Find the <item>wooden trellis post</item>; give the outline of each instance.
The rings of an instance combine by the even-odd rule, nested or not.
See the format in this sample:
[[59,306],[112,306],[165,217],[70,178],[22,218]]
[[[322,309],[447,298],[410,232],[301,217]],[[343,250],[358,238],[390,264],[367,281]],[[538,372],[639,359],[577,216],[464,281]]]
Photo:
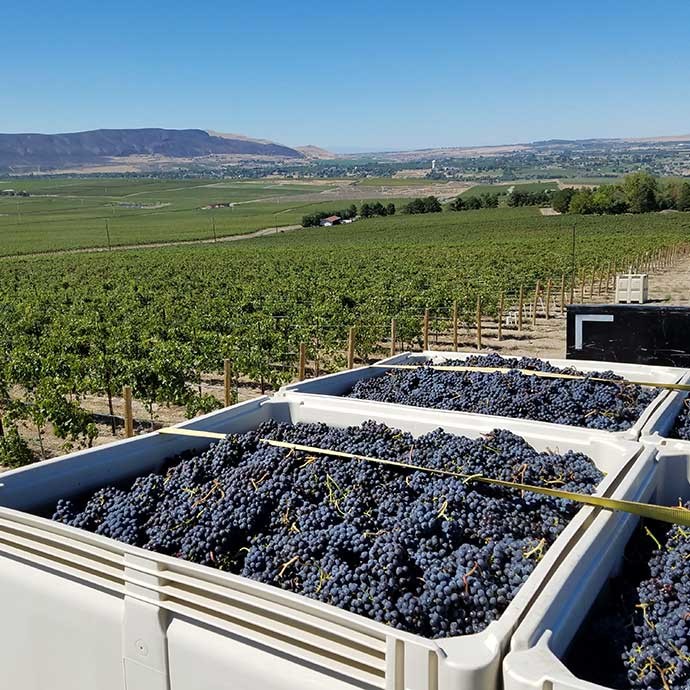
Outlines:
[[348,341],[347,364],[348,368],[350,369],[354,368],[355,342],[356,331],[355,327],[350,327],[348,334]]
[[232,403],[232,371],[231,364],[229,359],[224,359],[224,403],[226,407],[230,406]]
[[481,305],[481,298],[478,294],[477,298],[476,317],[477,322],[476,329],[476,341],[477,349],[481,351],[482,345],[482,327],[481,320],[482,316]]
[[391,318],[391,335],[390,356],[394,356],[396,352],[396,340],[397,336],[396,329],[396,322],[395,318]]
[[453,302],[452,315],[453,344],[453,349],[456,353],[458,350],[458,305],[457,300]]
[[540,282],[541,281],[537,280],[534,296],[533,304],[532,325],[534,326],[536,325],[537,313],[538,298],[540,293]]
[[304,381],[306,377],[306,358],[307,360],[306,344],[302,342],[299,345],[299,368],[298,377],[299,381]]
[[505,295],[504,291],[501,291],[499,300],[498,315],[498,327],[497,338],[500,342],[502,339],[502,334],[504,307],[504,301]]
[[545,315],[547,321],[550,317],[550,305],[552,286],[552,280],[548,279],[546,292]]
[[124,410],[125,428],[125,434],[127,438],[133,437],[134,433],[133,422],[132,399],[132,391],[131,386],[125,385],[123,388]]
[[595,269],[593,268],[592,270],[590,284],[590,291],[589,289],[590,298],[593,302],[594,291],[595,273]]
[[424,310],[423,329],[423,348],[425,351],[429,349],[429,323],[430,319],[429,310],[428,308]]
[[586,272],[583,268],[582,274],[581,272],[580,294],[580,302],[584,304],[585,298],[584,300],[585,290]]
[[524,287],[521,285],[519,289],[519,295],[518,318],[518,331],[521,332],[523,331],[523,321],[524,299]]
[[565,273],[562,273],[561,287],[560,296],[560,314],[563,315],[565,310],[566,286],[566,277]]

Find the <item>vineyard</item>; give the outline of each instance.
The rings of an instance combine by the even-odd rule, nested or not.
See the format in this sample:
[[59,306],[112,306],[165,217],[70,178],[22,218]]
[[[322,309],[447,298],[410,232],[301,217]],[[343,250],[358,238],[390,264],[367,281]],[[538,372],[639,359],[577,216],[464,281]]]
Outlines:
[[565,303],[610,287],[613,273],[631,265],[644,269],[672,260],[689,236],[690,220],[686,214],[577,218],[574,269],[571,218],[540,216],[535,209],[503,209],[373,219],[342,228],[318,228],[225,246],[182,247],[140,251],[3,260],[0,293],[0,407],[5,433],[0,464],[18,464],[28,459],[14,430],[19,421],[41,433],[50,426],[68,444],[90,445],[97,430],[79,402],[85,395],[98,395],[111,400],[128,384],[153,418],[155,405],[183,405],[190,417],[221,403],[202,389],[203,376],[223,371],[223,361],[230,360],[235,378],[254,382],[264,390],[295,378],[299,372],[299,351],[302,343],[311,373],[345,367],[348,337],[354,337],[354,357],[361,362],[390,348],[391,319],[395,319],[395,347],[420,348],[431,331],[446,333],[477,322],[477,316],[502,325],[504,338],[529,324],[520,321],[537,318],[537,310],[559,312]]

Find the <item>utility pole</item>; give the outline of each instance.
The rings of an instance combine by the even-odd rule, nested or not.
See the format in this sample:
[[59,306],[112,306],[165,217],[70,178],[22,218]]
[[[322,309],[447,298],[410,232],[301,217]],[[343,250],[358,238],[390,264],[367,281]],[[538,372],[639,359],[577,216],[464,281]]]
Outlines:
[[107,238],[108,250],[110,251],[112,250],[109,229],[109,224],[107,219],[105,219],[105,225]]
[[217,242],[217,238],[215,221],[215,217],[213,215],[212,220],[212,224],[213,232],[214,242]]

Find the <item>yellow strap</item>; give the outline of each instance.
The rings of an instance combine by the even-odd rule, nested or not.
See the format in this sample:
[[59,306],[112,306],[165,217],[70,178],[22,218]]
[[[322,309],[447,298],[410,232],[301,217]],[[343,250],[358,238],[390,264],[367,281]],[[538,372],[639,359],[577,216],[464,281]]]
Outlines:
[[[472,481],[522,491],[527,491],[552,497],[570,500],[577,503],[614,511],[624,512],[659,521],[690,527],[690,510],[678,506],[670,507],[582,494],[574,492],[486,477],[478,474],[469,474],[425,467],[419,465],[368,456],[357,455],[340,451],[262,438],[260,441],[273,446],[310,453],[362,461],[457,478],[467,482]],[[184,436],[217,439],[225,439],[228,435],[222,433],[169,427],[161,429],[159,433]]]
[[476,474],[472,475],[456,472],[425,467],[414,464],[352,454],[345,452],[267,439],[260,440],[274,446],[311,453],[358,460],[458,478],[466,482],[473,481],[523,491],[527,491],[567,500],[608,510],[625,512],[652,519],[690,527],[690,510],[678,506],[669,507],[581,494],[573,492],[491,478]]
[[547,378],[577,380],[587,380],[601,383],[634,385],[671,390],[690,391],[690,384],[679,384],[641,381],[622,379],[610,379],[594,377],[589,377],[585,375],[520,369],[495,367],[477,367],[449,365],[407,365],[385,364],[372,364],[372,368],[417,370],[415,369],[432,369],[444,371],[489,373],[504,373],[517,372],[524,375]]

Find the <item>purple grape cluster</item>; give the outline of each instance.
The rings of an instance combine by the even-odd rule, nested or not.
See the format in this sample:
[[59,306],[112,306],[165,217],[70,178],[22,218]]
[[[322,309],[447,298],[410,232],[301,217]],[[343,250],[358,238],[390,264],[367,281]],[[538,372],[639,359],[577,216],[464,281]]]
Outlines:
[[587,456],[573,452],[537,452],[522,438],[502,429],[475,440],[445,433],[441,428],[418,438],[372,421],[346,429],[319,424],[284,424],[270,421],[247,433],[227,437],[202,453],[174,457],[160,472],[139,477],[126,487],[104,487],[82,500],[60,500],[52,519],[137,546],[231,572],[280,587],[408,631],[435,638],[480,632],[501,615],[541,558],[578,509],[572,502],[465,481],[457,478],[355,460],[316,455],[267,445],[262,437],[459,472],[591,493],[604,476]]
[[453,366],[494,367],[585,375],[583,380],[554,379],[525,375],[517,371],[488,373],[438,370],[428,366],[422,366],[417,369],[393,369],[380,376],[358,381],[346,395],[347,397],[439,409],[521,418],[610,431],[621,431],[629,429],[658,394],[653,389],[624,383],[612,384],[592,381],[592,377],[616,380],[622,380],[611,371],[582,373],[572,369],[560,369],[538,359],[530,358],[504,358],[496,354],[474,356],[464,360],[451,360],[443,364]]
[[639,602],[636,606],[633,643],[624,651],[623,658],[631,688],[669,690],[686,690],[690,685],[690,529],[676,525],[669,530],[662,546],[655,550],[649,562],[649,577],[640,584],[637,591]]
[[677,416],[670,434],[671,438],[674,438],[686,440],[690,440],[690,399],[686,398],[681,410]]

